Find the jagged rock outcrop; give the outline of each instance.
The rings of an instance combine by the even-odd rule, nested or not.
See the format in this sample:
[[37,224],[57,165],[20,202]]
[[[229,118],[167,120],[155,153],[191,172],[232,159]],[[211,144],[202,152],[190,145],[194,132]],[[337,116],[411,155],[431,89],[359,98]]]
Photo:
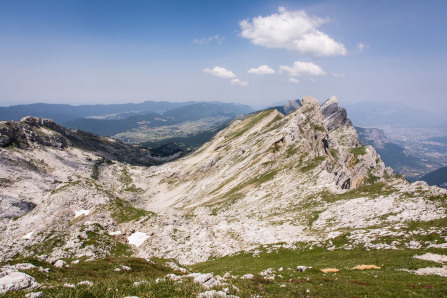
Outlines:
[[326,128],[330,131],[344,125],[352,125],[352,122],[347,118],[347,114],[346,110],[338,105],[337,97],[333,96],[324,102],[321,108],[324,119],[324,123]]
[[[392,170],[386,168],[372,146],[361,146],[356,131],[343,111],[333,99],[322,106],[313,97],[304,97],[299,108],[285,116],[276,110],[266,110],[235,121],[192,154],[163,165],[147,167],[127,164],[116,159],[108,163],[96,153],[76,144],[86,144],[99,140],[76,131],[67,131],[75,136],[66,137],[68,146],[62,150],[56,146],[37,146],[24,150],[12,145],[0,148],[2,186],[0,195],[32,203],[36,207],[16,219],[0,218],[0,244],[0,257],[4,260],[16,255],[39,256],[49,261],[72,257],[103,257],[111,254],[119,243],[130,244],[134,256],[174,258],[182,263],[189,264],[207,260],[211,256],[227,255],[243,250],[252,250],[261,245],[280,243],[285,248],[296,247],[297,243],[309,243],[319,245],[343,233],[352,233],[371,226],[388,225],[410,221],[430,221],[446,217],[445,210],[435,198],[446,195],[447,191],[421,184],[411,184],[393,174]],[[18,123],[18,127],[28,125],[35,134],[43,128],[38,124]],[[77,143],[73,141],[75,137],[82,139]],[[104,146],[112,146],[109,139]]]

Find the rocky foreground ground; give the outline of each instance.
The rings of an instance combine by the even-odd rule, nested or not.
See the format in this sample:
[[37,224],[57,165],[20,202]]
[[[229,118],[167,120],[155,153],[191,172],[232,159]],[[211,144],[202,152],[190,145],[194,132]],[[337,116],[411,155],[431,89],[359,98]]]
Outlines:
[[[242,252],[253,258],[268,253],[295,251],[353,252],[358,250],[415,251],[414,255],[436,254],[444,265],[444,250],[447,246],[446,215],[446,190],[429,186],[422,182],[409,183],[385,166],[372,146],[362,146],[354,128],[334,97],[321,105],[312,97],[305,97],[297,109],[286,116],[275,110],[267,110],[234,122],[194,153],[183,158],[165,163],[147,153],[113,140],[63,128],[51,121],[29,117],[20,122],[1,122],[0,127],[1,137],[0,198],[0,259],[6,266],[14,259],[31,258],[54,265],[60,260],[66,262],[75,260],[95,262],[104,258],[119,258],[127,256],[170,259],[187,266],[237,255]],[[19,274],[20,268],[4,267],[1,279]],[[413,268],[401,267],[413,274],[426,267]],[[256,272],[242,272],[267,277],[259,273],[270,268],[266,266]],[[437,267],[434,274],[442,275],[446,267]],[[271,268],[276,280],[279,268]],[[34,281],[28,281],[28,287],[34,287]],[[197,276],[184,277],[193,281]]]

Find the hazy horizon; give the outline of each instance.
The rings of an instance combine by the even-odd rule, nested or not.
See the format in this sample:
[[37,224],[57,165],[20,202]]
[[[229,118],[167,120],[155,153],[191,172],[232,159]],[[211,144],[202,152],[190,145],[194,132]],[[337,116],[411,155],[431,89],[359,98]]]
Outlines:
[[40,2],[0,0],[0,70],[0,106],[7,106],[42,102],[78,105],[136,103],[148,100],[159,101],[215,101],[241,103],[251,106],[268,106],[276,102],[312,95],[321,102],[334,95],[345,105],[363,102],[399,103],[415,108],[422,108],[439,115],[447,110],[446,94],[447,42],[443,37],[447,24],[444,14],[447,3],[442,1],[423,2],[417,1],[298,1],[131,1],[56,1],[44,0]]

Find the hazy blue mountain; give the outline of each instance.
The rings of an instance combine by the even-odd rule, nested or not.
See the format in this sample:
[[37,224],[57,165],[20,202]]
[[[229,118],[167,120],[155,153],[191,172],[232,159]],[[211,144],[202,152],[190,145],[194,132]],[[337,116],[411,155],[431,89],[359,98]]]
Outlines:
[[441,168],[436,170],[425,175],[418,179],[419,180],[425,181],[430,185],[436,185],[442,187],[447,188],[447,167],[443,167]]
[[64,104],[50,104],[40,103],[24,105],[18,105],[7,107],[0,107],[0,120],[20,120],[22,117],[29,116],[52,119],[59,123],[64,123],[74,119],[96,116],[103,116],[115,114],[132,113],[138,114],[150,112],[156,112],[161,113],[169,110],[196,103],[192,101],[186,102],[149,101],[142,102],[144,103],[112,104],[84,105],[75,106]]

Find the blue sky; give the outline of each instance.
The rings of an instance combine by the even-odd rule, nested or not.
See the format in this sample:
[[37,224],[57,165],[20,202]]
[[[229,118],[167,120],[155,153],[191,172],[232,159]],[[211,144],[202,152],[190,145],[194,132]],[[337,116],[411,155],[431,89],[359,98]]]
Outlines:
[[149,100],[183,101],[188,100],[213,100],[261,105],[312,95],[321,101],[335,94],[342,104],[371,101],[402,103],[439,112],[446,112],[447,76],[447,17],[447,1],[246,1],[100,0],[77,1],[59,0],[0,0],[0,106],[38,102],[81,104],[138,102]]

